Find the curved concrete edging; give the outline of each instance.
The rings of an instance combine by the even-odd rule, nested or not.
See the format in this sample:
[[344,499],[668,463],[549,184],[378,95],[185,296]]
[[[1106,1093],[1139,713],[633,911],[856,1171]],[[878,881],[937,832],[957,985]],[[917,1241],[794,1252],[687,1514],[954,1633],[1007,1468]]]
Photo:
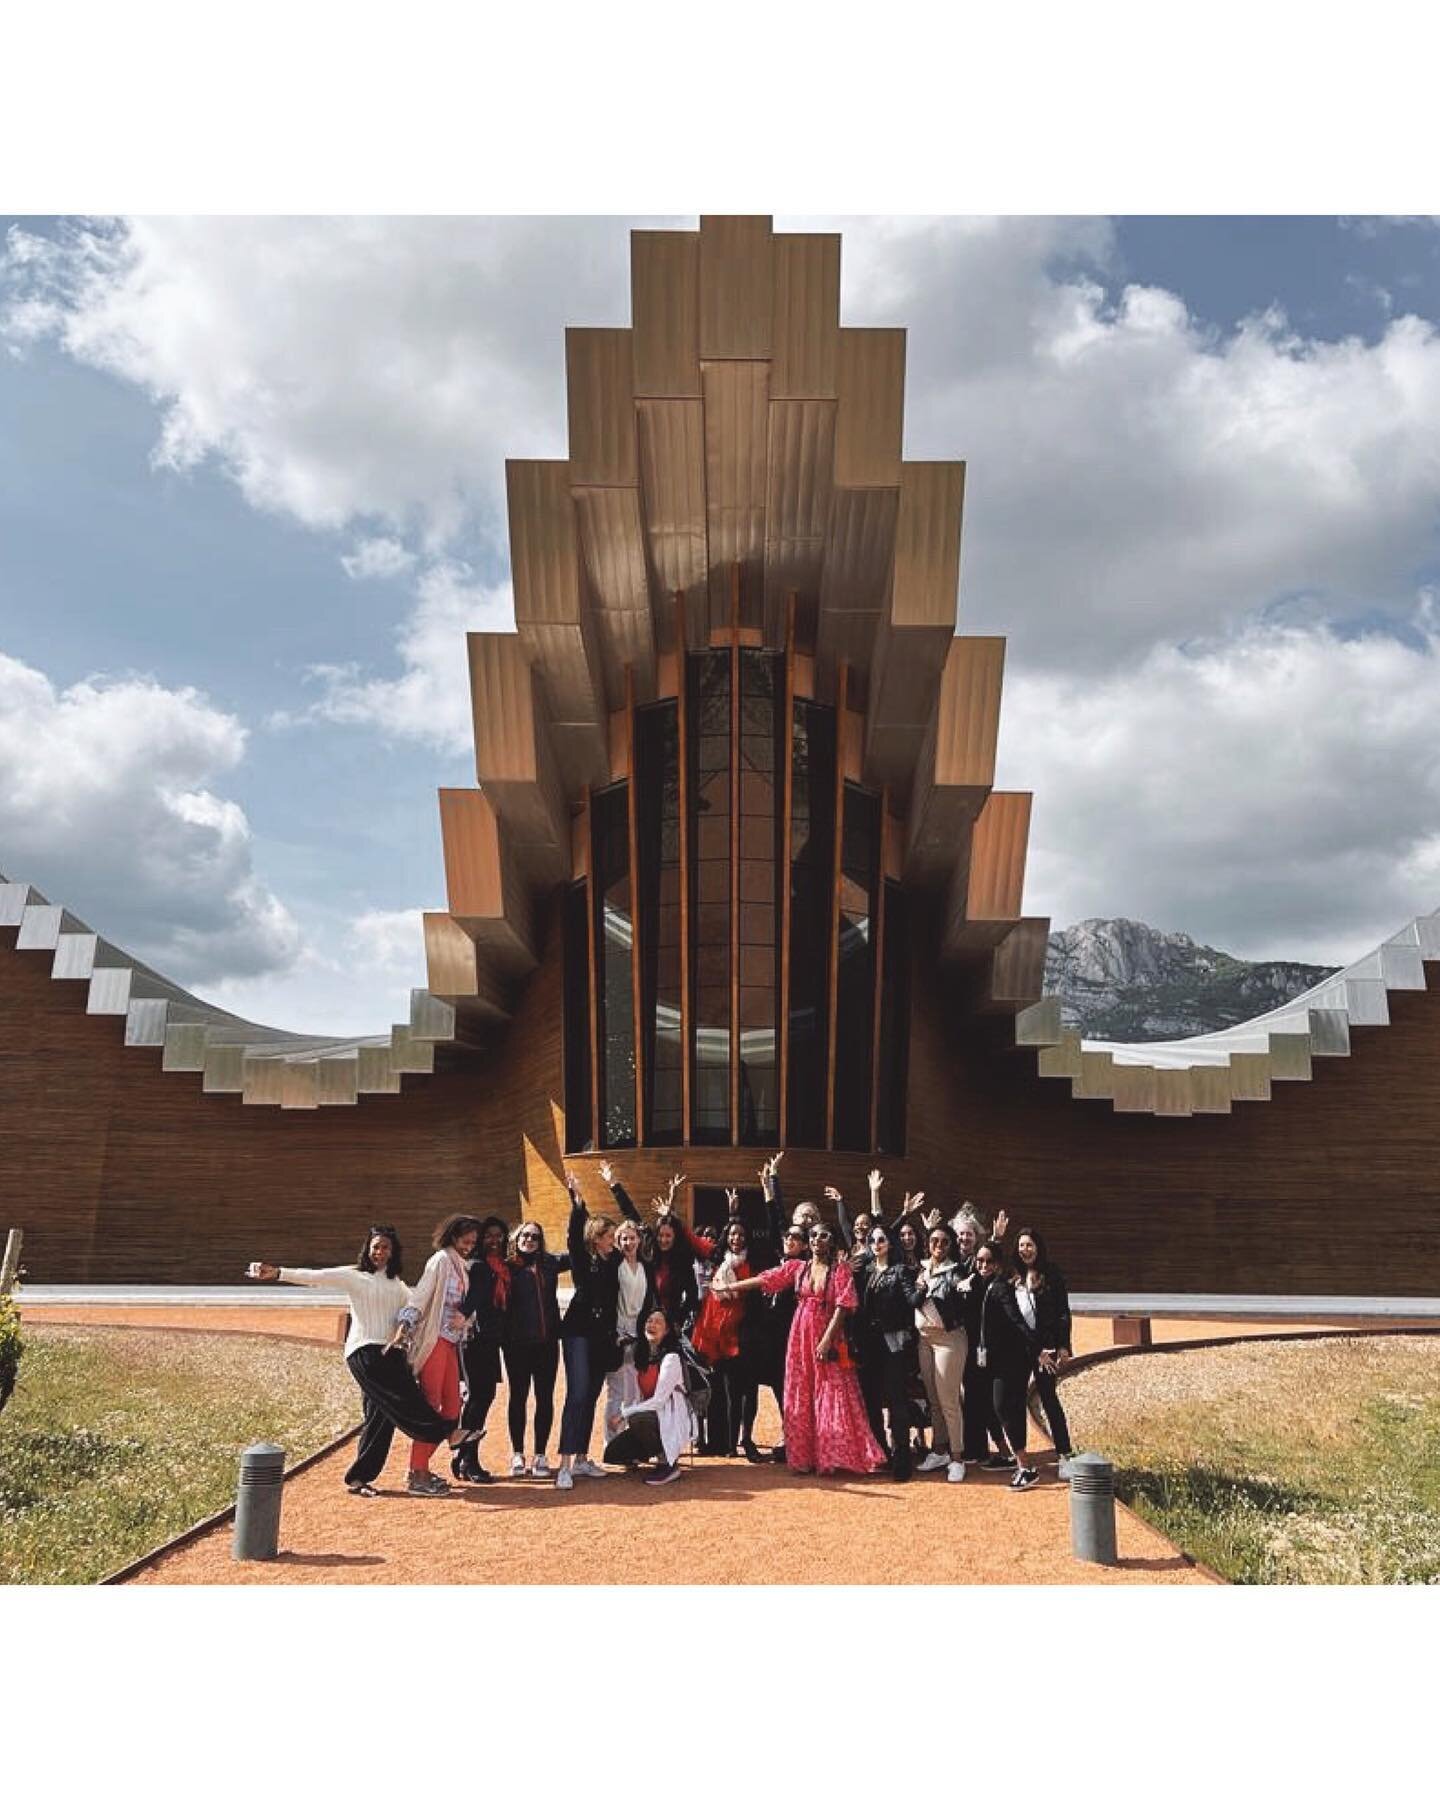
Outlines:
[[[95,1585],[121,1585],[172,1551],[183,1547],[233,1519],[237,1505],[233,1502],[224,1508],[189,1527],[127,1564],[101,1578]],[[359,1436],[362,1427],[358,1423],[285,1470],[282,1482],[287,1483],[348,1442]]]

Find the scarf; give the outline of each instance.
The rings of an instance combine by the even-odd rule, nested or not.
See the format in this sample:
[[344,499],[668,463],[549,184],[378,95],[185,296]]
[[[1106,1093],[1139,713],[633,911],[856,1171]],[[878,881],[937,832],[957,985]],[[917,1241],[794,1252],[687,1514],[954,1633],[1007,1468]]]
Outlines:
[[485,1258],[493,1274],[493,1304],[497,1310],[505,1310],[508,1304],[508,1300],[511,1276],[510,1268],[502,1254],[490,1254]]

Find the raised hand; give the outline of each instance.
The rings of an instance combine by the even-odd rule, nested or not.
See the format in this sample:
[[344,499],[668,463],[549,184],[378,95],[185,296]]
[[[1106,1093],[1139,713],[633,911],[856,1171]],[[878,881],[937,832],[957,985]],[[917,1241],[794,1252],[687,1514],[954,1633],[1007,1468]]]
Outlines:
[[683,1184],[686,1178],[683,1173],[677,1172],[671,1175],[668,1183],[667,1198],[667,1206],[672,1206],[675,1193]]
[[740,1208],[738,1190],[734,1187],[727,1187],[725,1191],[726,1195],[728,1212],[731,1217],[738,1215]]
[[671,1209],[665,1197],[656,1194],[651,1201],[651,1207],[658,1220],[663,1220],[668,1217]]
[[566,1169],[564,1177],[565,1185],[569,1194],[572,1206],[579,1206],[583,1204],[580,1196],[578,1178],[573,1171]]
[[912,1194],[907,1191],[902,1208],[902,1216],[918,1209],[925,1196],[924,1189]]
[[877,1197],[884,1178],[880,1170],[876,1168],[870,1171],[867,1178],[869,1189],[873,1203]]
[[279,1267],[262,1262],[252,1262],[248,1267],[246,1273],[249,1279],[260,1281],[277,1281],[279,1277]]
[[1004,1209],[1000,1209],[995,1216],[992,1228],[992,1236],[997,1239],[1003,1237],[1008,1226],[1008,1214]]
[[598,1166],[598,1172],[603,1183],[608,1187],[614,1186],[614,1168],[608,1160],[602,1160]]
[[922,1222],[927,1231],[932,1231],[944,1222],[939,1208],[934,1208],[927,1214],[922,1216]]
[[823,1194],[826,1199],[838,1205],[842,1200],[842,1196],[839,1190],[833,1186],[826,1186],[823,1191]]

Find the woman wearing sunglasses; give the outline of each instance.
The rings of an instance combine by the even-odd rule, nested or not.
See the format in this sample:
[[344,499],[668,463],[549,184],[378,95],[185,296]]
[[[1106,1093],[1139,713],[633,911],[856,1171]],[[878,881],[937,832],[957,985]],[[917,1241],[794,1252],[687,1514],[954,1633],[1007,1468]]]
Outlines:
[[844,1316],[856,1310],[857,1298],[848,1258],[837,1255],[832,1227],[822,1222],[810,1227],[808,1259],[789,1261],[720,1290],[725,1305],[752,1290],[772,1295],[790,1287],[798,1298],[789,1338],[785,1383],[784,1426],[788,1465],[793,1473],[872,1472],[887,1461],[870,1430],[856,1372],[841,1327]]
[[931,1450],[919,1465],[920,1474],[947,1469],[947,1479],[954,1484],[965,1480],[963,1417],[963,1379],[968,1343],[965,1320],[970,1281],[961,1269],[955,1235],[948,1223],[931,1220],[928,1237],[929,1256],[922,1262],[916,1279],[917,1299],[914,1319],[919,1335],[920,1368],[931,1416]]
[[908,1481],[912,1470],[907,1389],[907,1364],[915,1335],[914,1317],[918,1299],[917,1272],[899,1256],[883,1221],[873,1220],[864,1247],[866,1254],[854,1271],[860,1307],[858,1311],[859,1375],[871,1431],[881,1448],[887,1448],[885,1414],[889,1419],[887,1461],[897,1481]]
[[[554,1477],[546,1453],[554,1421],[555,1393],[559,1361],[561,1316],[557,1296],[558,1275],[571,1267],[569,1255],[554,1255],[546,1250],[543,1229],[536,1220],[524,1220],[511,1231],[508,1261],[510,1280],[504,1343],[504,1355],[508,1392],[507,1422],[512,1450],[511,1477],[533,1475],[539,1480]],[[527,1409],[532,1388],[534,1396],[533,1440],[535,1455],[532,1469],[524,1456]]]

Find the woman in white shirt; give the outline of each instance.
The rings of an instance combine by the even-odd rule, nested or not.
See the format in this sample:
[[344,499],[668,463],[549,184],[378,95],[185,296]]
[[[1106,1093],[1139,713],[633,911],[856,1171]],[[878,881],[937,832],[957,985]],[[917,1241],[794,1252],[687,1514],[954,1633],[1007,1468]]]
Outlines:
[[[480,1220],[460,1213],[443,1220],[432,1238],[434,1248],[408,1306],[399,1315],[408,1332],[407,1355],[425,1398],[442,1417],[459,1417],[461,1410],[460,1347],[472,1322],[460,1308],[469,1288],[469,1260],[479,1240]],[[430,1460],[442,1439],[427,1442],[417,1439],[412,1443],[407,1492],[432,1496],[449,1492],[449,1483],[429,1469]]]
[[615,1247],[617,1251],[615,1335],[621,1355],[620,1364],[605,1375],[606,1400],[603,1424],[607,1441],[621,1429],[621,1405],[627,1397],[626,1373],[633,1369],[642,1320],[655,1307],[656,1299],[653,1272],[640,1254],[642,1240],[639,1225],[626,1217],[615,1230]]
[[346,1364],[364,1395],[364,1421],[355,1457],[344,1477],[347,1490],[358,1497],[375,1497],[374,1483],[385,1465],[396,1428],[414,1439],[444,1439],[457,1446],[473,1435],[457,1430],[458,1405],[450,1417],[441,1416],[423,1395],[403,1353],[404,1327],[398,1314],[411,1303],[411,1295],[402,1278],[402,1249],[393,1225],[372,1225],[354,1266],[299,1268],[251,1262],[247,1272],[251,1279],[292,1283],[343,1292],[349,1305],[350,1322],[345,1345]]
[[680,1458],[693,1443],[696,1421],[686,1391],[678,1336],[663,1310],[657,1306],[648,1312],[631,1363],[621,1372],[626,1396],[621,1408],[623,1427],[606,1445],[605,1461],[626,1466],[653,1459],[658,1465],[646,1479],[646,1485],[665,1485],[680,1476]]

